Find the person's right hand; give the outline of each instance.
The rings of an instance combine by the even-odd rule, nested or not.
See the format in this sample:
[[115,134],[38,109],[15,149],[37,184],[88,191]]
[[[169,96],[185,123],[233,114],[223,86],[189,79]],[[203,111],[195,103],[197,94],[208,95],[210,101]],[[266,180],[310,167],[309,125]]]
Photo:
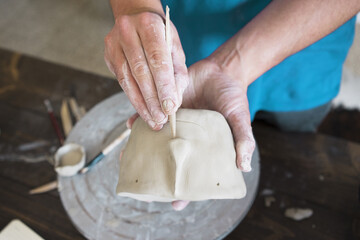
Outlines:
[[119,83],[140,116],[152,129],[159,130],[167,121],[167,116],[175,112],[182,103],[182,95],[189,82],[187,68],[185,64],[185,57],[176,28],[171,24],[172,49],[168,49],[165,39],[165,26],[163,13],[157,13],[145,10],[142,10],[117,16],[114,27],[105,39],[105,61],[109,69],[116,77]]

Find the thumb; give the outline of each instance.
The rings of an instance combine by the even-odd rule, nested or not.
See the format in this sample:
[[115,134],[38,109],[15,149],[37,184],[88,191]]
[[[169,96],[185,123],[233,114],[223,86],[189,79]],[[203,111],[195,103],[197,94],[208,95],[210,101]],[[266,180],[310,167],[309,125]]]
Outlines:
[[252,157],[255,147],[255,142],[251,126],[250,115],[248,107],[243,107],[246,109],[240,109],[244,106],[242,106],[233,110],[226,118],[230,126],[231,126],[235,142],[236,156],[237,167],[241,170],[245,172],[251,172],[251,161]]
[[174,210],[176,211],[180,211],[184,209],[190,202],[188,201],[176,200],[178,201],[174,201],[171,203]]
[[126,125],[128,129],[131,129],[133,124],[135,121],[139,116],[139,115],[140,114],[136,113],[134,114],[126,121]]

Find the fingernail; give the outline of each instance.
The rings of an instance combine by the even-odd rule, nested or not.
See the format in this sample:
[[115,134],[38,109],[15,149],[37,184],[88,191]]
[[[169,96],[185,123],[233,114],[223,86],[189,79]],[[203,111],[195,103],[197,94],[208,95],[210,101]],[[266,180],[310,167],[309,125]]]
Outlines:
[[159,123],[163,123],[166,117],[166,115],[162,112],[160,111],[156,113],[155,116],[155,122]]
[[172,206],[175,211],[180,211],[184,209],[188,204],[190,202],[186,201],[176,201],[172,203]]
[[126,125],[128,129],[131,129],[130,121],[128,120],[130,120],[129,118],[126,122]]
[[174,204],[172,205],[174,210],[177,211],[181,211],[183,209],[181,205],[179,204]]
[[251,165],[251,163],[250,156],[246,154],[245,153],[242,157],[241,166],[241,170],[245,172],[250,172],[252,170]]
[[164,110],[164,111],[168,113],[172,111],[175,106],[174,102],[172,100],[168,99],[166,101],[165,99],[162,103],[162,106]]
[[148,124],[151,128],[155,128],[156,127],[156,123],[154,121],[150,120],[149,119]]

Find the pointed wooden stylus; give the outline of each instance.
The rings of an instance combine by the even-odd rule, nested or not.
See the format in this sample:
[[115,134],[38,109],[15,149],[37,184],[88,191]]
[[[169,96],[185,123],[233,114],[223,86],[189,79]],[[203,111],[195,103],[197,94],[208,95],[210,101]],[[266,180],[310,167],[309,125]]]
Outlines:
[[[170,10],[168,6],[166,6],[166,10],[165,29],[165,35],[167,46],[171,54],[172,45],[171,38],[171,31],[170,16],[169,12]],[[173,139],[174,138],[176,137],[176,113],[171,114],[173,115],[169,115],[170,122]]]

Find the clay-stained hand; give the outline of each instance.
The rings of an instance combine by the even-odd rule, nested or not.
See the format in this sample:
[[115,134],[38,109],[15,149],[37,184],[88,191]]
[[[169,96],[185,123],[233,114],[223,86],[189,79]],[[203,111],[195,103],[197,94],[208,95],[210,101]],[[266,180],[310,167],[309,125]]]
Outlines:
[[188,70],[189,72],[190,83],[184,94],[183,103],[182,107],[187,108],[196,108],[214,110],[220,112],[226,119],[231,127],[235,143],[236,157],[236,161],[238,168],[245,172],[251,171],[251,161],[253,152],[255,148],[255,143],[252,130],[247,95],[247,84],[241,79],[233,79],[222,71],[218,65],[208,59],[204,59],[190,66]]
[[168,49],[165,39],[165,30],[164,17],[159,13],[144,11],[132,14],[120,15],[116,17],[115,25],[109,34],[105,37],[105,61],[109,69],[117,78],[122,88],[127,95],[130,101],[143,120],[154,130],[159,130],[167,120],[167,115],[174,113],[182,103],[182,95],[189,82],[187,68],[185,64],[185,57],[176,28],[172,23],[172,48]]

